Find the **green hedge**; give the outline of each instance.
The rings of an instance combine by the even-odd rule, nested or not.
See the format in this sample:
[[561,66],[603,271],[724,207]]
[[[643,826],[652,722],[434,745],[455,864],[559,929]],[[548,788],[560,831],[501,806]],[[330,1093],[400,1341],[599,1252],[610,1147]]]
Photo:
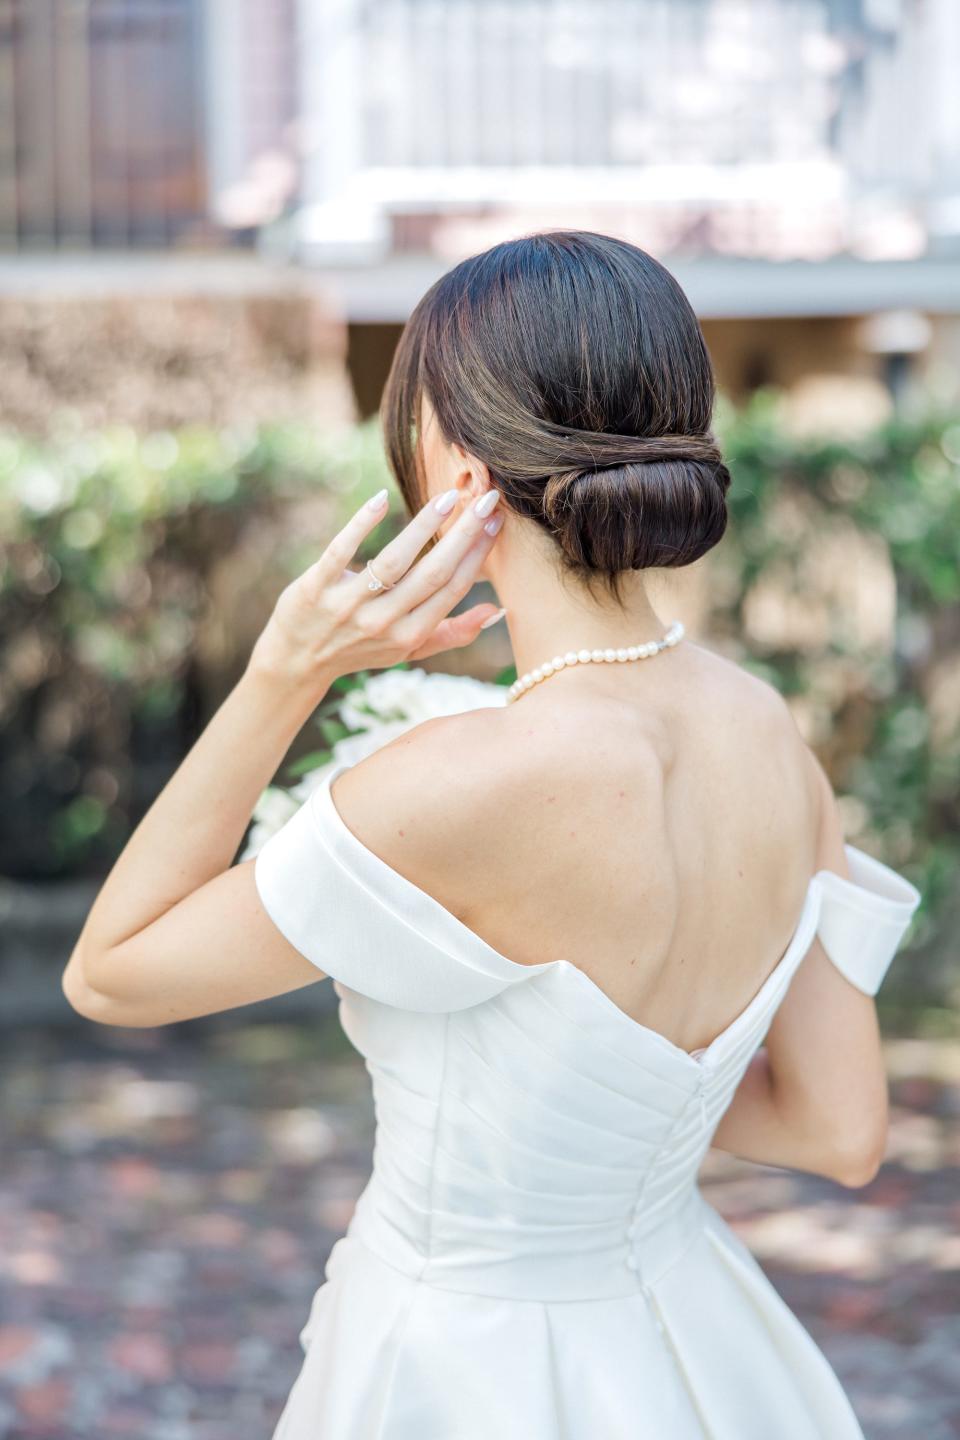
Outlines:
[[[822,734],[811,738],[844,802],[846,818],[861,822],[851,837],[908,875],[922,889],[925,899],[912,929],[912,962],[895,965],[882,996],[889,1017],[923,1006],[930,1027],[954,1031],[959,987],[956,946],[946,927],[960,905],[960,417],[956,413],[893,419],[855,441],[791,440],[782,421],[782,396],[763,390],[739,413],[721,404],[717,423],[734,480],[730,495],[731,525],[717,556],[722,593],[713,611],[715,632],[742,647],[750,587],[771,570],[793,579],[833,531],[872,537],[891,565],[897,595],[894,643],[890,649],[861,648],[849,615],[840,604],[831,611],[825,643],[812,647],[751,644],[739,661],[823,716]],[[794,505],[788,527],[777,523],[783,502]]]
[[[198,701],[196,638],[211,618],[211,574],[241,548],[257,556],[256,537],[271,525],[278,539],[247,582],[267,598],[387,476],[376,420],[346,432],[324,436],[304,425],[137,435],[128,429],[55,435],[42,444],[0,434],[0,688],[4,734],[1,780],[0,872],[23,878],[102,872],[207,717]],[[843,797],[854,838],[911,876],[927,896],[913,933],[920,960],[889,991],[891,1005],[922,1000],[932,1016],[952,999],[949,945],[935,936],[935,918],[956,894],[960,837],[960,415],[897,419],[856,441],[790,439],[777,393],[761,391],[743,411],[721,403],[716,423],[733,476],[729,532],[710,559],[711,638],[741,663],[767,678],[817,720],[813,742]],[[895,644],[865,646],[843,598],[843,568],[860,564],[854,540],[864,535],[879,566],[891,565],[896,585]],[[801,644],[751,633],[751,604],[771,576],[800,615],[822,617]],[[839,569],[838,593],[823,599],[809,578],[827,552]],[[284,520],[300,505],[320,503],[326,520],[309,526]],[[391,526],[404,523],[396,501]]]
[[[198,715],[197,634],[211,612],[210,576],[248,538],[274,523],[277,546],[243,582],[274,594],[288,574],[309,563],[334,526],[383,483],[384,463],[375,424],[324,436],[305,426],[216,431],[197,429],[139,435],[125,427],[94,433],[61,433],[42,443],[0,433],[0,690],[5,738],[0,769],[0,873],[21,877],[98,873],[108,864],[207,716]],[[292,504],[317,495],[326,503],[320,522],[312,527],[282,523]]]

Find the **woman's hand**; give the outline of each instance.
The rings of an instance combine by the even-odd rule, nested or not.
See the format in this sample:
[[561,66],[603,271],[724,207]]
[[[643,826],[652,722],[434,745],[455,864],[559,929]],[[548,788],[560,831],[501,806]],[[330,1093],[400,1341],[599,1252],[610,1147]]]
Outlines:
[[[429,552],[414,563],[419,552],[453,510],[458,494],[455,490],[428,502],[399,534],[369,563],[387,589],[371,591],[367,569],[347,569],[361,543],[386,514],[387,491],[365,503],[332,539],[317,561],[282,591],[270,619],[251,653],[250,667],[324,693],[335,678],[369,668],[388,667],[402,661],[423,659],[447,649],[466,646],[475,639],[484,621],[499,613],[496,606],[483,602],[452,618],[447,613],[470,590],[503,522],[503,517],[478,514],[473,503],[467,505],[450,529]],[[483,492],[488,504],[491,491]]]

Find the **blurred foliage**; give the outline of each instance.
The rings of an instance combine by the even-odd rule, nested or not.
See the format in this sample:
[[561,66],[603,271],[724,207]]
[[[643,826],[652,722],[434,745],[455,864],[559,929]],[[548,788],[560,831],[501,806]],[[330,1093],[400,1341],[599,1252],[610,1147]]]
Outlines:
[[[734,480],[729,498],[731,520],[711,583],[711,631],[732,638],[740,664],[767,679],[789,698],[840,797],[847,838],[897,868],[921,888],[924,898],[909,935],[921,963],[894,965],[879,1000],[890,1021],[914,1016],[921,1006],[929,1029],[955,1032],[960,998],[954,924],[960,916],[960,418],[956,414],[894,417],[856,440],[790,439],[779,393],[761,390],[740,413],[720,402],[716,427]],[[759,584],[773,573],[800,604],[800,620],[782,624],[780,637],[756,634],[749,603]],[[889,568],[891,623],[888,642],[877,619],[886,598],[878,579]],[[821,575],[808,562],[826,551],[833,574]]]
[[[201,680],[214,661],[228,681],[236,678],[282,584],[306,565],[361,501],[389,479],[375,419],[360,426],[325,432],[300,424],[137,433],[126,427],[98,431],[62,430],[41,441],[0,433],[0,714],[2,721],[0,872],[27,879],[102,873],[208,717]],[[848,837],[909,875],[926,895],[912,932],[917,963],[894,967],[884,1003],[893,1007],[921,998],[934,1026],[956,983],[946,934],[936,941],[934,919],[960,902],[960,415],[897,418],[857,440],[792,439],[776,393],[762,391],[740,412],[720,402],[716,424],[733,477],[728,532],[709,560],[710,642],[784,692],[840,794]],[[371,554],[403,520],[397,500],[371,546]],[[317,725],[337,725],[332,706],[325,706]]]
[[[4,823],[0,831],[0,873],[18,877],[97,873],[109,862],[206,719],[198,709],[198,636],[218,601],[215,577],[252,535],[265,539],[231,583],[236,606],[219,623],[234,621],[247,592],[254,592],[253,627],[263,626],[271,601],[290,575],[313,561],[327,536],[383,481],[384,463],[376,425],[322,433],[302,424],[216,431],[200,428],[138,435],[127,426],[90,433],[62,432],[42,441],[0,433],[0,713],[4,736],[0,778]],[[295,500],[317,496],[324,504],[318,516],[297,515]]]

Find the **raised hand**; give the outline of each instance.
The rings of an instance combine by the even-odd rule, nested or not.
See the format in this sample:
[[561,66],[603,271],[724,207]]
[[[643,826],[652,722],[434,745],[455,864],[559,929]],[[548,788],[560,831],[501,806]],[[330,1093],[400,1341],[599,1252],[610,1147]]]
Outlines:
[[478,502],[465,505],[453,525],[427,553],[416,559],[425,544],[450,515],[461,497],[456,489],[429,501],[369,564],[384,588],[372,590],[370,570],[348,568],[361,544],[387,512],[386,490],[364,504],[332,539],[318,559],[280,593],[272,615],[252,651],[251,664],[309,685],[315,681],[320,692],[341,675],[427,657],[442,651],[470,644],[498,608],[487,601],[451,618],[449,611],[469,592],[504,520],[502,515],[490,516],[499,492],[487,489]]

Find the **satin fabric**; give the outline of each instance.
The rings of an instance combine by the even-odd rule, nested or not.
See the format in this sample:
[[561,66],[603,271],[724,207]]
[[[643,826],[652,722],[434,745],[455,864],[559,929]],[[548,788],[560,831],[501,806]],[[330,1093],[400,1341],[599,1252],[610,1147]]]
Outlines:
[[904,877],[848,844],[851,880],[823,870],[812,876],[790,945],[744,1011],[707,1048],[690,1054],[625,1014],[584,972],[563,959],[522,966],[497,952],[437,902],[363,846],[338,815],[330,790],[338,765],[256,857],[255,878],[264,908],[291,943],[334,980],[342,1026],[370,1071],[377,1122],[372,1171],[345,1233],[334,1246],[299,1337],[304,1358],[272,1440],[772,1440],[863,1440],[855,1414],[830,1365],[745,1247],[699,1192],[696,1176],[712,1135],[815,935],[850,980],[868,991],[894,954],[921,896]]

